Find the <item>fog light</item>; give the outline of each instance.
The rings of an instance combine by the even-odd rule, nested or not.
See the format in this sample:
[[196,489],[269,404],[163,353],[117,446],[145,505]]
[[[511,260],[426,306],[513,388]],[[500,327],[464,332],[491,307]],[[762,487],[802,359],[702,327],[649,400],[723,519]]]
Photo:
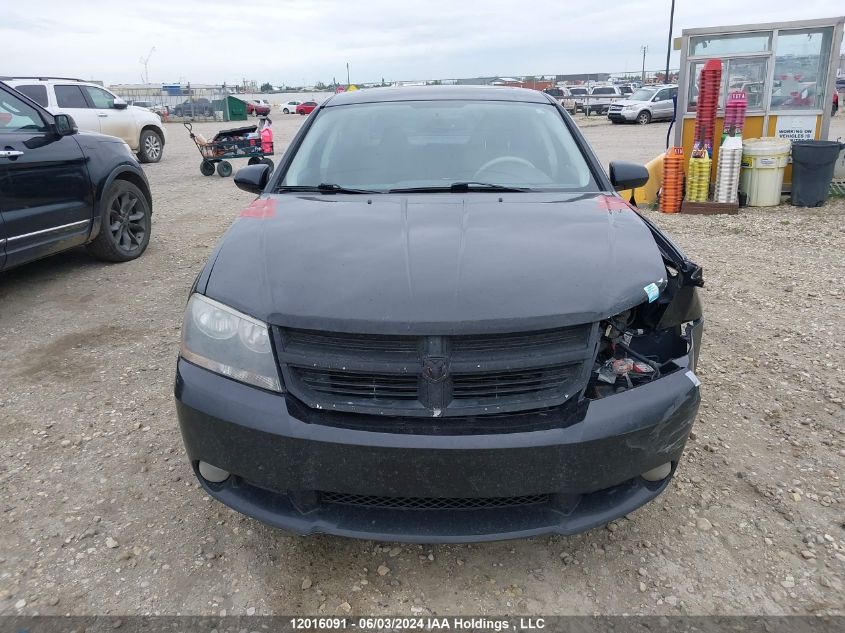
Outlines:
[[654,482],[662,480],[669,476],[671,469],[671,462],[667,462],[641,474],[641,477],[646,480]]
[[229,472],[202,461],[200,461],[198,467],[200,475],[206,480],[213,483],[221,483],[227,479],[230,475]]

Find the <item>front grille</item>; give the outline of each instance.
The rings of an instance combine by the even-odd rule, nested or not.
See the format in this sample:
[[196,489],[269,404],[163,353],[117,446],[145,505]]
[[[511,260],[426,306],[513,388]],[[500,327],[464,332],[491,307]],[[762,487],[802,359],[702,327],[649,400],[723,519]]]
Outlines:
[[310,389],[318,393],[335,395],[346,398],[353,398],[374,400],[417,400],[417,377],[413,375],[400,375],[377,373],[330,371],[295,368],[295,372],[302,383]]
[[329,332],[283,328],[273,328],[282,373],[288,392],[313,409],[397,416],[449,417],[498,414],[559,406],[581,391],[589,375],[598,330],[594,323],[562,328],[497,334],[442,336],[379,335]]
[[331,492],[323,492],[319,494],[323,503],[382,509],[421,510],[464,510],[497,509],[543,505],[548,504],[551,496],[547,494],[507,497],[481,498],[436,498],[414,497],[400,497],[361,495]]
[[546,391],[558,389],[568,381],[578,369],[578,365],[561,365],[545,368],[476,374],[459,374],[454,376],[453,385],[453,398],[457,400],[514,397],[523,396],[529,394],[539,394]]

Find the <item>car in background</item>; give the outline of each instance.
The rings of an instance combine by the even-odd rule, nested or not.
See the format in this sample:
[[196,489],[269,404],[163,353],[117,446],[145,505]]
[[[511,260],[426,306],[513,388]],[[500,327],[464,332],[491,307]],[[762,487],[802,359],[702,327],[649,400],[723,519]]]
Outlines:
[[106,261],[123,262],[138,258],[145,250],[150,240],[152,201],[149,185],[142,169],[126,142],[118,138],[97,133],[79,132],[72,116],[66,113],[53,114],[25,95],[0,82],[0,270],[6,270],[84,244],[93,256]]
[[159,116],[145,108],[128,105],[126,101],[99,85],[77,79],[44,77],[27,77],[1,78],[8,85],[25,95],[53,114],[70,114],[80,130],[105,134],[120,138],[136,153],[141,162],[153,163],[161,161],[166,139],[165,129]]
[[831,116],[836,116],[839,108],[839,101],[840,101],[838,92],[834,91],[833,96],[833,101],[832,105]]
[[205,98],[190,98],[168,109],[170,114],[177,117],[193,117],[198,116],[209,117],[213,117],[213,107],[211,101]]
[[624,95],[620,87],[614,86],[595,86],[590,91],[589,98],[585,99],[586,105],[586,112],[589,114],[606,114],[613,103],[622,99]]
[[660,85],[656,86],[644,86],[625,99],[621,99],[610,105],[607,116],[612,123],[617,124],[629,122],[643,125],[651,123],[652,121],[671,120],[674,115],[675,100],[677,96],[678,89],[677,85]]
[[150,101],[140,100],[138,101],[129,101],[129,105],[132,106],[144,108],[149,110],[153,110],[153,103]]
[[263,116],[269,115],[271,110],[270,104],[265,100],[255,99],[257,100],[250,100],[246,101],[246,109],[248,115]]
[[649,174],[644,166],[612,161],[608,176],[571,119],[552,96],[535,90],[485,86],[421,86],[371,89],[332,95],[312,113],[276,174],[266,165],[244,166],[235,177],[236,186],[258,196],[233,223],[198,276],[187,304],[175,380],[176,409],[188,460],[206,494],[261,521],[300,534],[324,533],[382,541],[439,542],[481,541],[578,532],[606,524],[657,497],[671,482],[700,405],[699,380],[694,373],[704,325],[698,290],[703,274],[653,223],[615,192],[644,186]]
[[585,99],[589,96],[590,92],[588,88],[584,86],[571,86],[564,89],[567,91],[567,96],[563,102],[563,107],[573,114],[584,110]]
[[297,101],[289,101],[282,104],[279,107],[283,114],[291,114],[296,113],[296,107],[303,102]]
[[318,105],[315,101],[307,101],[301,103],[297,105],[295,110],[297,114],[304,115],[310,114]]

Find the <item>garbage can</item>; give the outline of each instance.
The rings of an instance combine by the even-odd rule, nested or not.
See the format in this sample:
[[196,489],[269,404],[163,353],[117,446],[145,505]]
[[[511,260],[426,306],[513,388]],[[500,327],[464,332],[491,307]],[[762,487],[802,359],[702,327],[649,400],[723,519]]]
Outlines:
[[827,199],[835,165],[841,149],[845,146],[836,141],[808,140],[793,141],[792,148],[792,157],[793,163],[791,204],[795,206],[810,207],[817,207],[822,205]]
[[742,168],[739,186],[739,191],[747,196],[747,206],[774,206],[779,205],[783,181],[784,170],[788,162],[790,147],[790,140],[773,137],[765,137],[744,140],[742,152]]

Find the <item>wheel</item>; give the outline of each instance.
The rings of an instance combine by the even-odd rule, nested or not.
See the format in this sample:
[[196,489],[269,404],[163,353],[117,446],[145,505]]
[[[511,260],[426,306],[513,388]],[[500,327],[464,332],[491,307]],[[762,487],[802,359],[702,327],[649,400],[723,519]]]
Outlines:
[[163,152],[163,142],[162,138],[156,131],[147,129],[142,131],[140,137],[138,157],[141,163],[155,163],[161,160]]
[[200,170],[203,176],[210,176],[215,172],[215,167],[213,163],[207,160],[203,160],[200,166]]
[[213,117],[213,110],[209,107],[208,107],[203,110],[203,115],[207,117]]
[[178,108],[174,108],[173,112],[173,116],[177,117],[181,117],[182,116],[182,112],[181,108],[177,107]]
[[256,156],[254,156],[248,159],[248,165],[253,165],[258,164],[262,162],[262,159]]
[[636,119],[636,123],[642,125],[646,125],[651,122],[652,116],[650,112],[646,110],[644,110],[637,115]]
[[90,254],[99,259],[112,262],[123,262],[132,260],[140,256],[145,250],[149,242],[151,225],[151,211],[150,204],[144,193],[136,185],[124,180],[115,180],[103,196],[101,204],[101,226],[97,237],[86,246]]
[[271,159],[267,157],[264,157],[260,159],[261,163],[269,166],[271,172],[274,168],[274,163]]
[[230,162],[224,160],[218,163],[217,168],[217,172],[220,177],[226,177],[230,176],[232,172],[232,167]]
[[288,108],[284,108],[283,111],[284,114],[290,114],[290,112]]

